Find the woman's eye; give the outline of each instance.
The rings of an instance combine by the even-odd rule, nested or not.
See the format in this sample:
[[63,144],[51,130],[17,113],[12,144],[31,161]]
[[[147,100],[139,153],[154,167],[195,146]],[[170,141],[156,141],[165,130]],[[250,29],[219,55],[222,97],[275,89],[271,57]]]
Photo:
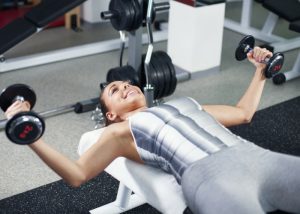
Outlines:
[[117,88],[113,88],[115,89],[112,89],[112,94],[113,94],[119,90]]

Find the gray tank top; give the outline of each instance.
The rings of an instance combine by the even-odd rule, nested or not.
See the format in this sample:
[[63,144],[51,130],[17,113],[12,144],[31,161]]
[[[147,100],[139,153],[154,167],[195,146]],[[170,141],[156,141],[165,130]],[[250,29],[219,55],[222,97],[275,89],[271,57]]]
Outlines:
[[240,142],[247,141],[235,135],[217,121],[211,116],[203,110],[197,102],[191,98],[184,97],[167,102],[159,106],[153,107],[129,117],[129,122],[132,135],[136,144],[138,153],[145,164],[160,168],[174,175],[179,183],[186,168],[196,161],[208,156],[209,155],[219,151],[224,148],[232,146]]

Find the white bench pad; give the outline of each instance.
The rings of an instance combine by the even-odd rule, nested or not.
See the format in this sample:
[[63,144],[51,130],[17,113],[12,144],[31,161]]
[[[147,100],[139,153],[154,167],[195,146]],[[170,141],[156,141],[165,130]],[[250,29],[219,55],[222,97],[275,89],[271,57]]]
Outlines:
[[[142,197],[151,205],[163,213],[183,213],[184,209],[186,208],[186,204],[182,192],[181,187],[176,181],[173,175],[168,174],[159,169],[137,163],[122,157],[119,157],[110,164],[105,170],[105,171],[125,185],[138,195]],[[83,134],[80,140],[78,148],[78,154],[81,155],[90,147],[100,138],[101,134],[105,128],[92,131]]]

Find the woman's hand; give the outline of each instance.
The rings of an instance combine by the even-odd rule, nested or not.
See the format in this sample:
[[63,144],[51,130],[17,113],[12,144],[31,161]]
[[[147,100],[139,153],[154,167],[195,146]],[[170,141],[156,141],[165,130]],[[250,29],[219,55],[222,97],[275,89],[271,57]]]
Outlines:
[[18,112],[30,111],[30,103],[26,101],[22,102],[21,101],[17,101],[15,102],[7,109],[5,113],[5,117],[8,119],[12,118],[15,114],[20,113]]
[[266,48],[254,47],[253,51],[250,51],[247,55],[248,59],[256,68],[261,70],[266,68],[266,64],[262,62],[266,59],[265,58],[269,57],[269,58],[273,56],[272,52],[268,51]]

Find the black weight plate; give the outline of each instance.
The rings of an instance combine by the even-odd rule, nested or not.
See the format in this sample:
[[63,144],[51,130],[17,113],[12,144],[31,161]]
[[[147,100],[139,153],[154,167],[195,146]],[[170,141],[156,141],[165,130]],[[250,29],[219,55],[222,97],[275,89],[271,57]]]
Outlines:
[[136,14],[137,16],[136,9],[137,11],[136,6],[136,0],[131,0],[131,1],[130,5],[131,3],[132,13],[132,19],[131,26],[129,31],[137,30],[136,29],[136,22],[137,24],[136,19]]
[[249,35],[247,36],[245,36],[240,42],[237,48],[236,49],[235,54],[235,58],[239,61],[244,60],[247,56],[248,50],[247,52],[246,48],[248,44],[249,48],[253,49],[254,48],[255,40],[253,36]]
[[176,89],[177,83],[176,71],[174,66],[172,62],[172,60],[169,55],[165,52],[160,53],[166,57],[163,58],[167,59],[168,63],[167,64],[169,68],[171,78],[170,85],[170,89],[168,93],[165,95],[168,96],[174,93],[175,89]]
[[286,80],[286,78],[284,74],[285,73],[280,73],[276,74],[273,78],[274,79],[272,79],[274,84],[279,85],[283,84]]
[[146,78],[145,74],[144,67],[145,54],[143,54],[142,57],[141,64],[139,68],[139,72],[140,80],[141,89],[143,90],[143,86],[144,88],[146,84]]
[[128,31],[132,31],[134,26],[133,26],[134,24],[135,14],[133,2],[132,0],[127,0],[126,5],[130,15],[128,17],[128,24],[126,29],[124,30]]
[[128,65],[127,67],[126,65],[126,71],[130,81],[131,81],[131,84],[136,86],[140,87],[140,82],[138,74],[133,67]]
[[174,91],[176,87],[177,81],[175,70],[174,68],[171,60],[167,53],[161,51],[161,53],[160,53],[163,58],[165,62],[165,66],[167,66],[168,74],[169,74],[168,77],[167,82],[169,89],[170,90],[166,91],[165,96],[167,96],[171,95]]
[[267,78],[271,78],[280,71],[283,65],[284,61],[284,55],[281,53],[275,53],[269,60],[266,67],[265,72],[266,79]]
[[150,81],[149,79],[150,84],[154,87],[154,99],[158,99],[158,94],[159,90],[158,87],[159,89],[158,75],[156,70],[153,64],[153,62],[151,58],[149,65],[149,71]]
[[[9,140],[17,144],[22,145],[27,145],[32,143],[38,140],[43,134],[45,130],[45,123],[43,119],[37,114],[33,112],[22,112],[15,115],[7,122],[5,131],[7,136]],[[18,123],[15,122],[18,121]],[[23,119],[26,118],[28,119]]]
[[161,65],[159,60],[154,52],[151,57],[151,62],[153,66],[154,70],[156,74],[157,80],[157,84],[155,89],[157,92],[157,96],[154,98],[159,99],[163,97],[164,84],[163,80],[164,78],[163,73],[163,69]]
[[130,16],[131,14],[129,9],[128,8],[126,0],[111,0],[111,1],[109,5],[109,10],[115,12],[116,12],[117,15],[113,18],[111,19],[111,23],[115,29],[119,31],[122,30],[126,30],[128,27],[130,20]]
[[110,69],[107,73],[106,80],[107,82],[118,81],[127,81],[127,80],[131,81],[132,84],[137,86],[140,87],[139,77],[138,74],[132,66],[125,66],[121,67],[118,67]]
[[134,7],[135,16],[134,19],[133,30],[135,30],[139,28],[142,24],[143,19],[142,14],[143,13],[142,8],[138,0],[132,0],[132,3]]
[[162,83],[163,87],[162,88],[162,93],[161,98],[166,96],[167,93],[170,89],[170,73],[169,68],[167,64],[168,63],[165,58],[164,55],[161,54],[161,51],[157,51],[155,54],[155,56],[157,59],[161,68],[162,73],[163,71],[162,81],[163,79]]
[[5,112],[10,105],[15,101],[14,99],[18,96],[22,96],[24,99],[30,103],[31,109],[33,108],[36,102],[36,95],[32,88],[24,84],[15,84],[8,87],[2,91],[0,97],[0,101],[1,109]]

